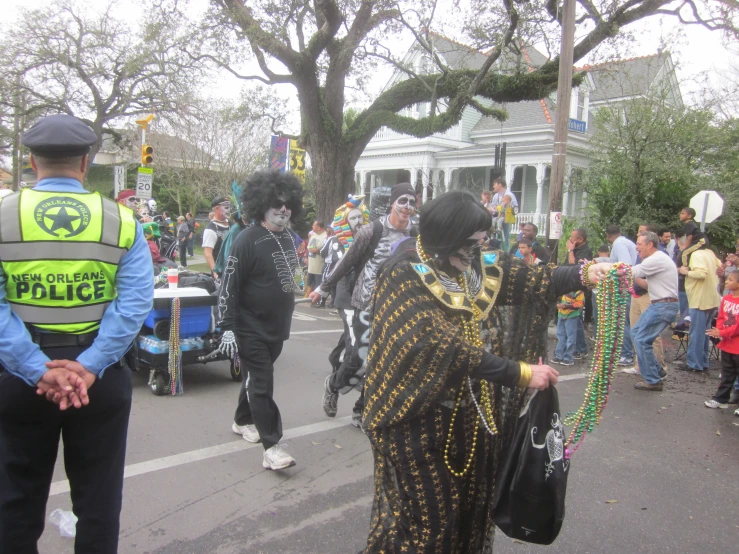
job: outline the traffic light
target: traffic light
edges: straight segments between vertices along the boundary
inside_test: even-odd
[[[153,157],[153,153],[154,151],[151,145],[143,144],[141,150],[141,163],[144,165],[148,165],[152,163],[154,158]]]

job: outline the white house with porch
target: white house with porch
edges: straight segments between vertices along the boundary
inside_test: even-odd
[[[482,115],[471,107],[466,108],[459,123],[444,133],[421,139],[397,133],[387,128],[380,129],[366,147],[356,166],[357,191],[367,193],[377,186],[391,186],[399,182],[410,181],[420,190],[424,201],[447,190],[464,189],[477,193],[490,188],[492,179],[502,173],[519,201],[519,222],[535,222],[543,233],[547,212],[556,108],[556,93],[549,98],[503,105],[509,117],[504,123]],[[670,101],[680,106],[682,101],[670,53],[662,52],[654,55],[577,68],[588,72],[581,86],[573,90],[567,153],[568,176],[563,197],[564,215],[581,215],[587,206],[587,192],[568,190],[569,184],[588,163],[590,124],[598,107],[617,105],[631,99],[646,96],[655,89],[666,90]],[[453,68],[479,69],[487,56],[437,35],[434,46],[446,64]],[[490,71],[526,71],[546,63],[547,58],[535,49],[527,46],[498,60]],[[405,63],[410,64],[420,73],[430,65],[424,51],[414,47],[405,56]],[[406,109],[404,116],[424,117],[430,105],[422,103]],[[398,70],[388,83],[387,88],[407,76]]]

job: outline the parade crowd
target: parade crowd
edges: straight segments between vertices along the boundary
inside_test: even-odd
[[[306,296],[319,308],[330,302],[343,321],[344,333],[329,357],[321,405],[327,417],[335,417],[340,396],[355,389],[361,393],[353,408],[352,424],[367,434],[374,458],[375,492],[365,553],[410,552],[480,553],[493,551],[495,474],[512,447],[514,423],[532,389],[541,392],[558,382],[558,368],[589,355],[584,315],[592,313],[592,326],[612,323],[593,311],[602,285],[617,276],[631,288],[621,353],[612,361],[625,372],[642,376],[634,385],[639,391],[661,391],[670,371],[708,372],[711,343],[721,351],[721,381],[707,408],[737,405],[739,358],[739,248],[722,263],[715,255],[691,208],[681,210],[676,232],[642,224],[633,243],[616,224],[606,228],[607,242],[593,254],[585,229],[575,228],[566,242],[566,263],[555,266],[535,224],[524,223],[513,237],[518,202],[501,177],[479,199],[467,191],[451,191],[423,204],[409,182],[393,185],[379,210],[365,196],[350,196],[329,222],[317,220],[304,241],[290,228],[303,211],[303,187],[293,175],[260,170],[234,191],[234,202],[224,195],[211,200],[212,216],[203,233],[203,252],[219,292],[215,320],[222,334],[220,351],[240,364],[242,379],[231,429],[246,441],[263,444],[262,467],[281,471],[298,463],[282,444],[282,421],[274,390],[274,366],[289,338],[296,298]],[[87,125],[67,115],[42,118],[23,137],[39,179],[35,187],[0,199],[0,552],[32,553],[43,530],[46,503],[61,435],[77,526],[75,552],[117,552],[132,374],[124,357],[152,307],[153,273],[167,267],[186,267],[197,225],[190,213],[172,219],[152,201],[143,206],[126,190],[113,202],[81,187],[95,135]],[[661,336],[669,327],[678,339],[687,335],[687,363],[667,366]],[[558,342],[554,352],[547,353],[547,327],[556,313]],[[44,287],[65,274],[68,294]]]

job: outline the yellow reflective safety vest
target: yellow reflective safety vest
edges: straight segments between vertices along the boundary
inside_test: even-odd
[[[116,297],[116,273],[121,258],[133,245],[136,233],[136,223],[129,209],[96,193],[43,192],[27,189],[0,199],[0,263],[5,274],[6,298],[12,310],[25,323],[44,331],[59,333],[82,334],[98,329],[106,309]]]

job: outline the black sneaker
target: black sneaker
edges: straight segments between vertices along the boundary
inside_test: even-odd
[[[550,363],[557,364],[562,364],[562,360],[556,357],[554,357],[550,359]]]
[[[565,361],[563,360],[559,362],[560,365],[565,366],[574,366],[574,361]]]
[[[324,389],[322,397],[322,403],[324,411],[328,417],[335,417],[337,412],[338,393],[332,389],[330,385],[331,375],[326,377],[324,384]]]
[[[576,360],[581,360],[587,357],[587,352],[585,353],[577,353],[573,355],[573,358]]]

